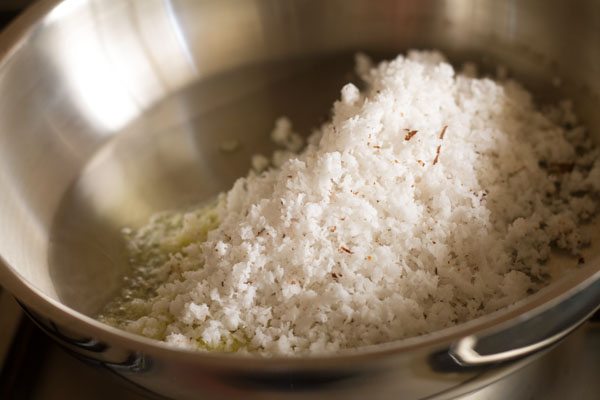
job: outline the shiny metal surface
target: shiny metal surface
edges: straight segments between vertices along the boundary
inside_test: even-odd
[[[25,321],[14,336],[16,340],[11,347],[23,350],[12,352],[5,365],[10,369],[20,365],[10,380],[6,379],[5,370],[0,369],[0,395],[3,399],[42,400],[82,399],[91,400],[141,400],[160,399],[129,385],[106,369],[83,363],[62,349]],[[487,386],[467,395],[456,398],[462,400],[562,400],[566,399],[593,400],[600,398],[600,381],[596,380],[598,367],[600,363],[600,323],[588,322],[554,349],[538,357],[526,366]],[[0,325],[5,326],[7,310],[0,300]],[[0,347],[7,345],[0,336]],[[3,357],[0,352],[0,365]]]
[[[219,1],[171,0],[46,0],[37,4],[0,37],[0,219],[0,253],[7,266],[0,267],[0,281],[31,309],[35,318],[55,337],[82,354],[101,361],[136,383],[174,398],[290,397],[339,398],[389,397],[418,398],[470,390],[528,362],[478,368],[456,364],[447,350],[468,336],[483,344],[476,354],[491,355],[512,350],[514,337],[525,337],[518,346],[532,345],[576,324],[600,304],[600,248],[590,248],[585,265],[517,307],[440,333],[365,350],[356,354],[320,359],[268,360],[180,351],[106,327],[90,318],[115,293],[127,268],[119,228],[138,225],[154,211],[202,202],[227,187],[248,169],[251,153],[270,152],[267,133],[277,115],[287,114],[306,134],[324,118],[341,85],[352,78],[352,54],[358,50],[386,57],[410,48],[439,48],[455,62],[476,61],[491,70],[501,63],[544,101],[569,96],[596,139],[600,139],[600,45],[600,3],[551,1],[403,0],[223,0]],[[243,147],[233,155],[219,152],[219,144],[227,139],[239,139]],[[536,323],[524,331],[518,327],[529,320]],[[560,76],[559,88],[550,83]]]

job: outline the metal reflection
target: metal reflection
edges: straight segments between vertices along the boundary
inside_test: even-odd
[[[176,39],[179,44],[184,55],[193,71],[197,74],[198,70],[196,63],[188,45],[188,43],[182,30],[177,16],[173,7],[172,0],[164,0],[163,4],[165,5],[166,15],[170,22],[173,29],[173,33]]]
[[[96,131],[107,134],[117,132],[158,101],[194,80],[197,76],[197,68],[171,2],[166,0],[135,0],[113,3],[96,0],[87,2],[87,7],[79,7],[84,2],[78,0],[63,3],[56,7],[45,20],[49,33],[45,39],[45,52],[67,86],[75,105]],[[75,15],[77,18],[62,18],[66,15]],[[154,17],[150,18],[141,17],[149,14]]]

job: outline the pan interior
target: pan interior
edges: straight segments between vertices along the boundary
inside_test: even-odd
[[[290,117],[299,133],[307,134],[328,118],[331,105],[339,95],[340,88],[349,81],[358,82],[353,70],[353,51],[334,56],[301,59],[248,66],[193,84],[162,101],[105,143],[88,162],[62,199],[51,228],[49,256],[50,278],[62,303],[92,317],[118,292],[129,269],[125,244],[121,231],[123,227],[140,227],[155,212],[192,206],[209,200],[232,185],[237,178],[247,173],[252,155],[258,153],[269,155],[274,149],[269,139],[269,133],[276,118],[283,115]],[[522,61],[513,67],[502,62],[514,76],[536,92],[539,103],[547,103],[576,93],[581,101],[588,101],[582,91],[566,82],[559,86],[550,84],[556,77],[547,65],[541,68],[533,56],[527,64]],[[449,55],[456,66],[467,60],[478,62],[486,73],[493,74],[500,61],[492,55],[476,56],[458,53]],[[557,254],[550,263],[550,268],[558,271],[578,264],[568,256]],[[233,140],[239,143],[239,148],[231,153],[220,150],[222,143]],[[598,246],[588,250],[587,260],[597,258]],[[388,58],[394,55],[377,53],[376,59]],[[593,224],[587,228],[594,233]]]

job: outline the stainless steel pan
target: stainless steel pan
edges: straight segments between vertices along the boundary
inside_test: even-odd
[[[573,330],[600,305],[600,246],[589,249],[584,266],[513,308],[462,325],[418,338],[368,348],[352,354],[306,359],[267,359],[180,351],[103,325],[91,318],[117,290],[127,265],[119,228],[139,225],[153,212],[200,202],[229,187],[235,178],[247,172],[251,153],[271,151],[267,133],[277,115],[289,115],[305,133],[322,121],[343,83],[352,78],[352,54],[359,49],[376,56],[390,56],[410,48],[437,48],[448,54],[453,62],[476,61],[491,70],[500,63],[545,101],[569,96],[596,139],[600,139],[600,3],[592,1],[366,0],[73,0],[61,2],[50,0],[37,3],[0,36],[0,253],[6,265],[0,266],[0,281],[20,300],[38,324],[68,348],[157,393],[176,398],[401,398],[448,397],[469,391],[521,366]],[[219,151],[219,143],[230,138],[241,141],[241,149],[231,155]],[[565,265],[574,261],[559,257],[554,262]],[[595,222],[588,229],[598,232]]]

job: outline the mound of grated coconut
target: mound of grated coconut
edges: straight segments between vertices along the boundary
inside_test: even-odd
[[[343,87],[331,120],[312,135],[300,155],[284,149],[276,154],[275,167],[241,178],[214,206],[186,213],[160,214],[143,228],[128,235],[138,270],[137,283],[117,302],[109,307],[101,318],[124,329],[186,348],[259,353],[265,355],[311,355],[380,343],[435,331],[494,311],[523,299],[549,281],[545,263],[554,247],[576,254],[588,243],[577,228],[597,211],[600,188],[600,160],[584,129],[579,127],[568,102],[543,112],[534,107],[530,94],[511,80],[496,81],[457,74],[438,52],[413,52],[373,67],[366,56],[357,57],[358,70],[367,87],[363,92],[351,83]],[[288,120],[279,120],[272,138],[294,151],[300,148]],[[254,159],[256,170],[264,170],[270,161],[262,156]]]

